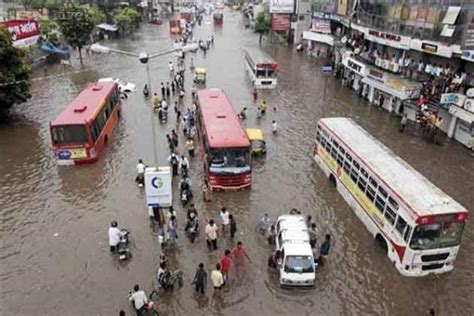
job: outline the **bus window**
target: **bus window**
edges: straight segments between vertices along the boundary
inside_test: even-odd
[[[375,201],[375,205],[379,211],[383,214],[384,213],[385,203],[385,199],[378,194],[377,195]]]
[[[377,190],[378,184],[372,177],[369,177],[369,181],[372,186],[373,186],[375,190]]]
[[[373,202],[374,202],[375,197],[376,193],[376,189],[372,187],[373,186],[369,184],[367,187],[366,195],[372,203]]]
[[[257,78],[261,77],[265,77],[266,73],[265,69],[257,68],[256,75]]]
[[[343,155],[342,155],[339,153],[338,152],[337,159],[337,163],[341,168],[343,165]]]
[[[388,203],[385,209],[384,215],[385,219],[393,225],[395,222],[396,216],[396,212],[391,208],[389,204]]]
[[[366,187],[367,183],[365,178],[361,175],[363,174],[359,174],[358,185],[358,186],[362,192],[365,192]]]
[[[321,132],[317,131],[316,139],[319,144],[321,139],[320,133]]]
[[[54,144],[79,143],[83,144],[88,142],[88,137],[86,127],[85,125],[64,125],[62,126],[56,126],[52,128],[53,140]]]
[[[339,148],[342,155],[344,157],[346,153],[343,147],[342,146]]]
[[[337,147],[333,145],[332,149],[331,150],[331,155],[333,158],[334,159],[338,158],[337,157]]]
[[[399,208],[398,204],[390,195],[388,198],[388,201],[394,210],[398,210]]]
[[[351,166],[349,162],[346,160],[345,159],[344,166],[344,171],[347,172],[345,173],[349,175],[350,174],[350,170]]]
[[[350,176],[354,183],[355,184],[357,184],[358,175],[358,171],[353,168],[351,170]]]
[[[396,231],[400,234],[399,235],[403,237],[404,231],[407,226],[407,223],[404,219],[404,218],[399,215],[397,219],[397,222],[395,226]]]
[[[386,199],[388,195],[386,191],[380,186],[379,185],[378,191],[381,196],[385,199]]]

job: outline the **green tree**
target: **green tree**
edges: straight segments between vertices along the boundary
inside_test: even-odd
[[[261,12],[257,14],[253,28],[254,32],[259,34],[259,44],[261,45],[263,35],[268,33],[270,29],[270,22],[265,19],[265,16],[263,12]]]
[[[2,65],[0,68],[0,115],[5,115],[13,104],[24,102],[30,97],[29,92],[29,81],[31,69],[24,59],[25,55],[25,52],[14,47],[11,40],[11,36],[5,28],[0,27],[0,65]]]
[[[86,6],[89,10],[92,16],[93,21],[94,25],[97,25],[106,21],[106,15],[97,5],[93,4],[88,4],[90,5],[86,5]]]
[[[89,41],[90,35],[94,27],[93,17],[88,7],[79,5],[73,1],[68,1],[59,9],[57,21],[60,27],[61,32],[66,40],[74,49],[78,49],[81,66],[83,64],[82,55],[82,49],[87,43]]]
[[[140,19],[140,14],[135,10],[131,8],[127,7],[123,8],[122,8],[114,10],[114,19],[115,23],[117,26],[121,31],[126,33],[132,31],[134,28],[138,23]]]

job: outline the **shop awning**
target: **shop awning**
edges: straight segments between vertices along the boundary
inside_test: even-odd
[[[373,87],[376,89],[403,100],[410,98],[410,93],[406,91],[402,91],[393,89],[378,81],[366,77],[361,80],[361,82]]]
[[[317,42],[324,43],[328,45],[333,46],[334,44],[334,37],[330,35],[326,34],[318,33],[310,31],[304,31],[303,34],[303,39]]]
[[[115,32],[119,30],[118,29],[115,25],[108,24],[106,23],[102,23],[102,24],[97,25],[97,28],[107,31]]]

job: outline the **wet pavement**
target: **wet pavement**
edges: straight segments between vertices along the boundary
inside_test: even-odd
[[[170,254],[171,264],[185,272],[185,287],[158,298],[158,308],[167,315],[421,315],[429,307],[434,307],[442,315],[467,315],[472,313],[474,235],[471,222],[467,225],[454,272],[437,277],[405,278],[399,274],[354,214],[312,161],[311,154],[317,119],[327,116],[350,116],[442,189],[470,210],[474,210],[472,185],[474,177],[473,159],[465,148],[454,141],[443,140],[443,145],[433,145],[422,140],[413,129],[404,134],[398,134],[396,118],[358,98],[355,93],[330,77],[327,81],[327,100],[323,99],[325,81],[319,71],[322,64],[288,47],[266,48],[281,66],[277,90],[261,92],[260,98],[270,104],[270,110],[261,121],[257,121],[251,99],[250,83],[244,71],[243,46],[258,46],[258,37],[243,28],[240,12],[226,11],[223,29],[214,29],[210,23],[195,28],[195,37],[202,38],[214,33],[216,43],[205,56],[200,52],[194,56],[195,64],[208,69],[207,87],[224,88],[238,112],[244,106],[249,107],[248,127],[259,126],[267,133],[268,154],[265,158],[254,160],[252,191],[214,195],[211,203],[205,205],[196,189],[194,201],[200,214],[203,229],[204,218],[217,217],[220,207],[225,206],[235,215],[238,226],[237,238],[246,245],[253,262],[246,278],[235,282],[215,296],[210,285],[205,297],[195,296],[190,284],[198,263],[203,262],[209,270],[216,263],[224,249],[235,244],[229,240],[218,240],[219,252],[208,253],[202,233],[197,244],[190,244],[182,231],[185,223],[183,208],[177,206],[178,220],[181,229],[178,249]],[[136,282],[149,293],[160,253],[154,233],[150,229],[143,191],[137,188],[134,181],[137,158],[153,161],[150,110],[145,104],[141,89],[146,82],[145,67],[132,57],[112,55],[85,56],[86,70],[33,82],[31,101],[15,107],[15,117],[9,124],[0,124],[0,298],[0,315],[117,315],[120,308],[132,313],[126,296]],[[53,159],[48,125],[88,82],[107,76],[114,76],[136,83],[139,91],[123,102],[123,118],[99,162],[91,166],[58,167]],[[328,232],[335,238],[331,255],[317,277],[317,287],[311,290],[279,289],[275,274],[267,270],[266,263],[270,250],[263,238],[254,232],[259,217],[266,211],[274,218],[294,207],[315,218],[321,236]],[[170,48],[172,44],[166,25],[146,25],[130,39],[109,42],[111,46],[125,50],[157,52]],[[107,229],[113,218],[132,231],[132,260],[120,265],[108,250]],[[167,125],[159,125],[155,117],[159,161],[165,165],[168,154],[165,134],[175,127],[173,112]],[[150,61],[153,87],[169,79],[167,62],[176,58],[169,56]],[[202,165],[197,157],[190,163],[194,189],[202,184]],[[279,121],[278,135],[271,135],[272,119]],[[48,73],[64,73],[60,67],[52,67]],[[191,75],[187,69],[186,86],[191,86]],[[189,87],[184,106],[190,105]],[[180,148],[184,152],[184,140],[181,135]]]

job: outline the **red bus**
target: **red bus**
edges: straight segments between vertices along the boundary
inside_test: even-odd
[[[213,15],[214,25],[220,26],[223,25],[223,19],[224,17],[223,10],[216,10]]]
[[[56,158],[59,165],[67,165],[89,163],[96,162],[104,148],[114,128],[117,124],[120,116],[121,106],[121,102],[117,83],[113,82],[105,82],[92,84],[82,91],[56,119],[50,122],[50,130],[54,152]]]
[[[197,92],[196,111],[196,116],[197,128],[201,144],[201,157],[204,163],[204,170],[205,176],[212,190],[237,190],[251,187],[251,145],[230,101],[222,89],[205,89]]]

